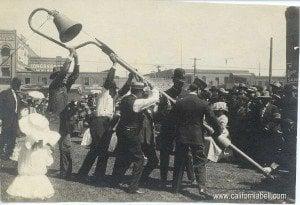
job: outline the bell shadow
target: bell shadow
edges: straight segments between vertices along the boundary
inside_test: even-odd
[[[213,201],[213,197],[211,195],[207,194],[197,194],[190,192],[187,190],[182,190],[177,193],[179,193],[186,197],[187,197],[195,201]]]

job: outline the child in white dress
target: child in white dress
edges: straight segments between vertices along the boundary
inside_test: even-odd
[[[46,175],[47,170],[47,166],[50,166],[53,162],[51,147],[52,147],[56,144],[60,137],[59,133],[49,130],[49,122],[44,116],[37,113],[32,113],[23,117],[19,121],[19,125],[21,132],[25,134],[26,136],[22,144],[18,160],[18,176],[14,180],[7,190],[8,194],[13,196],[26,198],[33,199],[44,199],[49,198],[54,195],[54,191],[51,183]]]
[[[26,116],[30,114],[31,113],[36,113],[37,111],[37,109],[35,108],[39,107],[43,99],[45,99],[45,98],[44,94],[38,91],[31,91],[27,93],[29,99],[31,100],[31,103],[26,102],[24,103],[28,105],[20,111],[20,116],[21,118]],[[18,161],[18,157],[20,153],[22,144],[23,144],[25,139],[22,135],[19,135],[16,141],[16,144],[11,157],[9,158],[14,161]]]

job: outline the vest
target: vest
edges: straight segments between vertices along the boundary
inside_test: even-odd
[[[120,116],[119,126],[123,127],[140,129],[142,126],[143,120],[143,116],[142,112],[138,113],[134,112],[133,109],[133,105],[137,97],[133,95],[127,95],[129,96],[125,96],[121,101],[120,105],[119,105],[121,117]]]

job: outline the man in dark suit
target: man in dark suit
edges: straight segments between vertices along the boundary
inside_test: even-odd
[[[79,75],[79,70],[78,59],[77,55],[74,50],[71,55],[74,59],[74,69],[70,76],[67,76],[70,67],[71,61],[70,59],[67,59],[61,69],[51,74],[50,79],[54,80],[49,84],[49,100],[48,111],[53,114],[51,115],[55,118],[55,122],[59,120],[59,132],[61,136],[59,141],[60,157],[60,176],[63,178],[70,178],[72,171],[71,146],[71,141],[70,136],[71,132],[70,127],[70,117],[72,116],[70,113],[70,108],[66,105],[68,105],[68,94],[72,86],[75,82]]]
[[[175,126],[173,115],[173,104],[170,103],[165,96],[161,96],[159,104],[157,113],[154,119],[160,123],[160,133],[158,137],[160,154],[160,168],[161,184],[161,188],[165,188],[167,185],[167,179],[169,168],[170,159],[170,155],[173,154],[174,145],[175,137],[175,129],[174,124]],[[181,68],[175,68],[173,75],[173,86],[169,89],[165,91],[168,95],[174,99],[178,99],[186,94],[184,88],[183,90],[185,79],[185,71]],[[189,159],[186,166],[189,179],[193,181],[193,173],[189,165],[191,164]]]
[[[0,118],[2,121],[2,129],[0,147],[1,145],[1,159],[4,160],[8,160],[12,153],[15,146],[15,143],[16,137],[18,133],[18,115],[20,108],[19,109],[20,104],[20,100],[17,94],[20,88],[21,84],[21,83],[20,79],[16,78],[16,77],[12,79],[11,84],[9,89],[5,90],[0,93]]]
[[[203,101],[198,97],[198,93],[199,87],[195,82],[190,85],[190,92],[187,96],[182,99],[178,100],[174,108],[174,114],[176,125],[176,140],[175,163],[175,170],[173,176],[173,188],[175,192],[179,191],[183,174],[185,162],[188,156],[188,153],[191,152],[193,159],[193,164],[195,175],[198,185],[199,193],[204,196],[205,193],[206,171],[205,163],[206,165],[206,156],[204,152],[205,148],[204,138],[203,133],[203,121],[204,115],[207,122],[213,127],[214,131],[214,138],[220,134],[220,127],[216,118],[213,112],[210,108],[207,102]]]

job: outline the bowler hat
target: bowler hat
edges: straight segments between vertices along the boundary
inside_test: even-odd
[[[131,87],[131,89],[139,90],[143,90],[145,87],[144,83],[140,82],[132,82]]]
[[[185,81],[185,70],[181,68],[176,68],[174,71],[173,76],[172,78],[183,82]]]
[[[218,90],[216,86],[211,86],[210,91],[213,92],[217,92]]]
[[[203,89],[207,87],[206,81],[205,83],[202,79],[201,79],[197,77],[195,78],[193,83],[197,85],[199,87],[197,88]]]

